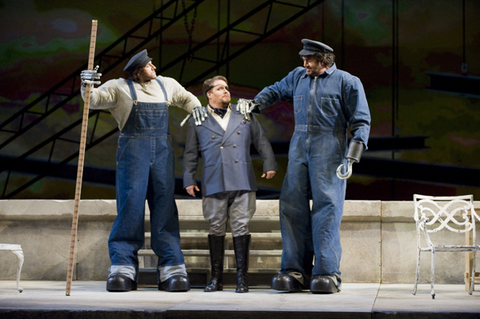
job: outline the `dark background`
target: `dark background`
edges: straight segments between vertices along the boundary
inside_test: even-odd
[[[447,195],[480,194],[480,136],[479,132],[480,62],[480,0],[432,0],[418,1],[396,0],[320,0],[302,14],[295,15],[314,1],[276,1],[244,0],[167,1],[163,0],[125,1],[90,1],[14,0],[0,2],[0,190],[2,198],[74,199],[81,125],[71,126],[81,121],[83,102],[77,93],[80,83],[78,75],[87,63],[92,20],[99,20],[95,53],[109,52],[95,61],[103,74],[102,81],[125,76],[122,70],[130,56],[146,47],[159,74],[175,78],[204,102],[201,91],[203,80],[217,74],[228,76],[234,103],[239,98],[252,98],[265,86],[279,80],[302,62],[298,54],[301,48],[301,39],[308,38],[324,42],[335,49],[337,66],[359,77],[364,85],[372,116],[370,148],[354,168],[354,175],[348,182],[347,199],[389,200],[411,200],[413,194]],[[90,117],[82,193],[82,199],[115,199],[115,178],[116,122],[109,113],[101,112]],[[272,181],[261,180],[261,159],[255,159],[259,181],[258,198],[277,198],[286,169],[288,144],[292,132],[293,116],[291,103],[284,102],[268,108],[258,117],[274,147],[280,171]],[[170,128],[175,147],[178,199],[187,195],[181,188],[183,142],[187,129],[179,125],[187,113],[173,106],[170,110]],[[146,40],[147,35],[166,26],[165,30]],[[168,4],[167,9],[153,18],[147,18]],[[129,33],[144,20],[152,21]],[[184,5],[188,12],[182,15]]]

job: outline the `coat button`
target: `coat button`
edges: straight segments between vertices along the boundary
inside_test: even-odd
[[[220,145],[220,149],[223,149],[225,147],[221,146]]]
[[[233,145],[233,148],[236,148],[236,145]]]
[[[238,163],[238,160],[235,160],[235,163]]]
[[[215,139],[215,136],[212,136],[212,139]]]
[[[237,134],[241,134],[240,130],[239,132],[238,130]]]

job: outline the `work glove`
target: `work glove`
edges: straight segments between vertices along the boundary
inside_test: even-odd
[[[245,120],[249,121],[250,119],[250,113],[260,114],[260,105],[257,101],[248,99],[244,99],[240,98],[237,102],[237,106],[236,107],[237,111],[245,117]]]
[[[208,113],[206,107],[199,106],[201,107],[195,107],[192,111],[192,113],[188,114],[185,119],[181,122],[180,126],[182,126],[187,122],[189,118],[193,116],[195,123],[196,126],[202,125],[202,122],[205,121],[208,116]]]
[[[82,86],[84,87],[88,84],[92,84],[91,85],[95,84],[99,85],[102,83],[99,80],[102,75],[101,73],[97,73],[99,66],[97,65],[94,70],[83,70],[80,75],[81,79]]]

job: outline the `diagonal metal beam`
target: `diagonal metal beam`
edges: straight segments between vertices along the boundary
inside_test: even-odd
[[[182,18],[189,12],[201,4],[205,0],[197,0],[181,12],[177,8],[179,0],[172,0],[167,3],[141,22],[127,33],[101,52],[95,56],[95,64],[102,66],[102,64],[109,62],[108,66],[102,69],[103,74],[107,73],[118,65],[147,43],[156,38],[159,33],[163,32]],[[76,70],[45,93],[14,114],[2,123],[0,125],[0,132],[12,133],[14,134],[0,144],[0,150],[6,146],[74,98],[80,94],[80,79],[79,75],[81,71],[87,69],[86,62],[83,66]],[[163,19],[169,21],[157,30],[152,32],[152,25],[155,19]],[[173,17],[167,18],[162,16],[165,11],[170,9],[174,6],[174,13]],[[139,32],[148,27],[148,33],[141,37],[134,34]],[[26,123],[26,115],[33,115],[38,117],[34,120]],[[128,42],[134,38],[138,44],[132,47],[128,47]],[[51,100],[56,100],[52,97],[59,97],[60,101],[52,106]],[[58,93],[66,88],[71,88],[70,93]],[[8,129],[8,125],[13,126],[16,120],[19,126]],[[113,54],[120,46],[120,54]]]
[[[200,43],[191,48],[191,49],[160,68],[161,73],[180,63],[184,63],[188,60],[192,59],[201,60],[205,62],[210,62],[210,66],[205,70],[193,78],[188,80],[184,80],[183,67],[179,78],[186,88],[204,79],[204,77],[242,54],[290,23],[306,13],[325,1],[323,0],[312,0],[303,5],[274,0],[269,0],[260,4],[243,16],[232,22],[227,26]],[[238,50],[231,54],[223,54],[215,60],[208,60],[194,57],[200,50],[209,46],[217,44],[217,40],[223,36],[231,37],[231,32],[246,33],[258,37]],[[245,31],[239,28],[240,24],[247,21],[256,14],[268,8],[265,18],[265,24],[262,33],[257,33]],[[290,11],[294,13],[287,19],[276,25],[272,24],[270,18],[274,11],[274,6],[291,9]],[[229,41],[225,41],[223,52],[230,52],[227,48]]]

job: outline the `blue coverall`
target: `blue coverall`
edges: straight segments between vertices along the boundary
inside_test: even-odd
[[[291,139],[288,157],[289,161],[280,196],[280,223],[283,245],[283,250],[280,273],[289,273],[293,272],[302,274],[307,281],[310,276],[327,275],[337,275],[340,281],[340,262],[342,251],[340,240],[340,224],[342,219],[346,188],[346,181],[336,177],[336,169],[342,163],[346,164],[345,156],[347,149],[347,129],[349,125],[353,139],[362,142],[366,150],[370,129],[370,114],[363,86],[359,79],[344,71],[340,70],[334,65],[316,77],[308,76],[304,67],[296,68],[280,81],[264,89],[253,99],[261,105],[260,110],[278,101],[293,100],[295,123],[294,133]],[[313,205],[310,209],[310,193],[313,200]]]

